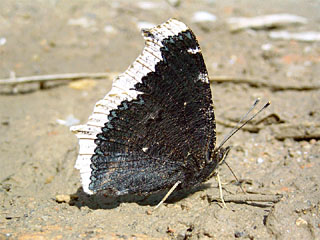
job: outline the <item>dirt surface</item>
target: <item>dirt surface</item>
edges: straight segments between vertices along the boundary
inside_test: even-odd
[[[251,29],[231,34],[225,22],[229,17],[240,16],[248,17],[274,13],[291,13],[307,18],[308,24],[288,26],[283,29],[293,32],[320,31],[320,1],[256,1],[252,0],[236,1],[182,1],[178,7],[170,6],[166,1],[154,1],[147,5],[132,1],[56,1],[19,1],[7,0],[0,3],[0,78],[7,78],[13,72],[18,76],[81,72],[123,72],[140,53],[144,44],[137,23],[144,22],[159,24],[172,17],[182,20],[196,33],[211,77],[229,76],[236,80],[229,83],[212,82],[212,87],[217,123],[218,143],[258,96],[264,101],[271,101],[272,105],[244,130],[237,133],[228,143],[234,146],[228,158],[228,162],[248,192],[273,195],[282,194],[283,198],[277,203],[244,203],[227,202],[227,208],[222,208],[220,203],[210,201],[219,195],[216,179],[212,179],[203,187],[173,194],[169,200],[156,211],[152,212],[153,206],[162,199],[163,193],[147,197],[131,196],[116,198],[97,196],[86,196],[81,189],[79,172],[73,168],[78,150],[78,142],[67,126],[58,123],[56,119],[66,119],[71,115],[85,123],[95,103],[110,90],[112,79],[80,81],[80,90],[73,85],[57,83],[46,84],[40,90],[38,84],[19,85],[13,88],[0,85],[0,239],[200,239],[320,239],[320,150],[319,132],[320,112],[320,43],[279,40],[273,40],[268,37],[269,29],[255,31]],[[227,168],[224,164],[220,171],[225,196],[244,195]],[[206,11],[216,15],[216,22],[195,23],[191,18],[195,11]],[[253,83],[237,83],[236,79],[250,79]]]

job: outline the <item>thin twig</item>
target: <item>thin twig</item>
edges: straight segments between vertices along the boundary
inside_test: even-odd
[[[33,76],[21,77],[13,77],[5,79],[0,79],[0,85],[13,85],[29,83],[42,82],[48,81],[63,80],[74,80],[88,78],[94,79],[109,78],[110,76],[114,76],[116,74],[111,72],[112,73],[70,73],[62,74],[42,75]]]
[[[252,202],[269,202],[276,203],[280,201],[283,196],[281,195],[272,195],[252,194],[242,194],[240,195],[224,195],[224,201],[227,202],[242,203],[246,203],[248,204]],[[217,202],[221,202],[221,198],[220,197],[216,197],[208,196],[209,201],[211,202],[215,201]]]
[[[291,138],[297,140],[305,140],[316,139],[320,139],[320,124],[315,122],[301,122],[303,123],[293,124],[289,124],[291,123],[285,124],[281,124],[273,126],[272,125],[272,129],[275,134],[275,138],[279,140],[283,140],[287,138]]]
[[[298,91],[315,90],[320,89],[320,85],[302,85],[298,86],[288,85],[280,85],[268,82],[266,82],[249,78],[243,78],[227,76],[213,76],[215,77],[210,77],[210,81],[218,83],[232,83],[243,84],[247,84],[252,87],[261,88],[268,88],[273,91],[277,91],[292,90]]]

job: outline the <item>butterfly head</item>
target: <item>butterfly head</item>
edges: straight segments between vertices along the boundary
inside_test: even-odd
[[[230,167],[225,161],[229,152],[231,148],[231,146],[225,147],[224,149],[223,145],[236,133],[244,126],[262,111],[267,108],[270,104],[270,102],[268,102],[257,112],[252,116],[249,119],[245,120],[248,115],[255,107],[258,103],[259,103],[260,99],[256,99],[254,103],[247,113],[242,117],[238,123],[223,140],[218,147],[214,150],[212,155],[209,157],[207,157],[207,164],[205,172],[209,176],[205,179],[207,180],[216,174],[220,165],[224,163],[226,163],[226,164],[232,173],[235,177],[237,180],[237,178]]]
[[[217,174],[218,169],[220,165],[222,165],[225,161],[230,150],[231,150],[231,146],[227,146],[229,147],[223,148],[224,147],[216,148],[214,151],[209,162],[206,165],[201,175],[204,177],[204,181],[208,180]]]
[[[225,148],[222,147],[215,150],[213,156],[213,161],[217,163],[217,167],[218,167],[224,163],[228,155],[230,150],[231,150],[231,146],[228,146]]]

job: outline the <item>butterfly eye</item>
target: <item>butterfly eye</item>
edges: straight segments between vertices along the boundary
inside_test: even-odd
[[[225,148],[221,148],[219,149],[217,155],[218,153],[218,160],[219,158],[218,164],[221,165],[224,163],[225,163],[225,161],[231,149],[231,146],[229,146]]]

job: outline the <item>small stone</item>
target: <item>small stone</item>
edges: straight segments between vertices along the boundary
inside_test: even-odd
[[[260,164],[264,162],[264,159],[260,157],[257,159],[257,163]]]
[[[104,30],[105,33],[115,33],[116,31],[114,27],[110,25],[106,25],[103,30]]]
[[[316,143],[317,141],[315,139],[311,139],[310,141],[310,145],[311,143],[312,145]]]
[[[311,145],[309,144],[305,144],[304,146],[303,144],[303,149],[306,150],[307,150],[311,149]]]
[[[88,28],[94,26],[96,24],[95,20],[84,17],[79,17],[81,18],[77,18],[73,19],[74,18],[69,19],[67,24],[70,25],[75,26],[79,26],[84,28]]]
[[[139,2],[138,1],[137,6],[140,8],[144,10],[150,10],[157,9],[159,7],[158,4],[155,3],[150,1],[149,2],[147,1],[141,1],[143,2]]]
[[[92,89],[95,85],[96,87],[97,82],[95,80],[91,79],[83,79],[81,80],[73,81],[69,83],[69,87],[73,89],[80,90],[87,90]]]
[[[71,196],[70,195],[62,194],[60,195],[56,195],[56,202],[61,203],[65,203],[63,202],[68,203],[69,203],[71,199]]]
[[[56,122],[61,125],[64,125],[69,127],[77,124],[81,121],[80,120],[76,118],[71,114],[64,120],[65,119],[57,119]]]
[[[189,211],[191,209],[192,205],[189,203],[183,203],[180,205],[182,210],[184,210]]]
[[[240,238],[246,235],[245,234],[244,232],[236,231],[234,235],[236,239],[237,238]]]
[[[174,233],[176,231],[168,226],[167,229],[167,233]]]
[[[261,47],[262,50],[265,51],[270,51],[273,47],[273,45],[269,43],[265,43],[267,44],[263,44]]]
[[[0,123],[4,126],[9,126],[10,124],[10,122],[8,121],[3,121]]]
[[[181,3],[181,0],[167,0],[167,1],[171,6],[175,7],[179,7]]]
[[[0,40],[0,46],[1,46],[5,45],[7,41],[5,37],[1,37]]]
[[[296,225],[299,226],[307,226],[308,224],[308,222],[304,219],[300,217],[296,220]]]
[[[290,147],[288,150],[288,155],[291,157],[295,157],[295,153]]]
[[[7,183],[8,184],[3,184],[2,187],[5,191],[9,192],[11,189],[12,185]]]
[[[217,18],[216,16],[208,12],[202,11],[197,11],[199,12],[195,12],[192,18],[192,22],[198,23],[201,22],[215,22]]]
[[[52,176],[48,176],[45,180],[45,184],[48,184],[52,182],[54,178],[54,176],[50,175]]]

